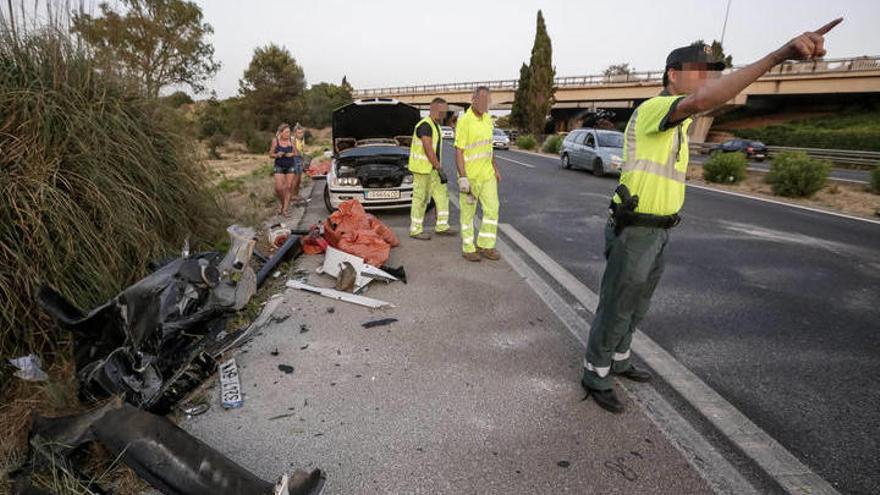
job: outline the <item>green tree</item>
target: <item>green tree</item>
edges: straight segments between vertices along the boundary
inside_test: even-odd
[[[304,72],[287,49],[274,44],[256,48],[251,61],[239,83],[239,89],[246,108],[260,130],[274,130],[277,125],[282,122],[294,123],[304,117],[306,108],[304,96],[305,84]]]
[[[148,96],[156,97],[161,89],[170,85],[188,85],[196,94],[205,90],[203,83],[215,75],[221,65],[213,60],[214,48],[205,38],[214,32],[211,25],[204,22],[201,8],[192,2],[181,0],[120,0],[121,12],[106,2],[99,4],[100,15],[95,17],[81,10],[74,13],[71,31],[79,35],[93,51],[97,60],[110,71],[121,75],[137,82]]]
[[[602,72],[604,76],[624,75],[629,75],[633,73],[635,69],[629,66],[629,63],[622,63],[620,64],[612,64]]]
[[[307,109],[307,114],[306,123],[313,127],[325,127],[330,125],[333,110],[346,104],[351,103],[352,99],[351,92],[346,80],[343,79],[342,84],[338,86],[330,83],[320,83],[312,86],[305,93],[305,97]]]
[[[510,117],[510,124],[519,129],[524,129],[528,126],[527,107],[527,101],[529,93],[529,89],[530,71],[529,66],[523,63],[520,70],[520,76],[514,96],[514,101],[512,105]]]
[[[354,90],[350,83],[347,81],[347,77],[344,75],[341,82],[340,87],[347,91],[350,95],[352,94]]]
[[[733,66],[732,59],[732,55],[726,55],[723,48],[722,44],[717,40],[713,40],[709,46],[713,56],[718,60],[724,61],[725,66],[729,68]],[[691,46],[702,46],[706,44],[701,38],[691,43]]]
[[[526,112],[528,124],[527,128],[533,135],[539,135],[543,133],[547,116],[554,102],[554,88],[555,69],[552,64],[552,48],[542,12],[538,10],[536,32],[529,65],[529,74],[528,96],[525,100]]]
[[[186,93],[182,91],[176,91],[162,99],[174,108],[178,108],[184,105],[191,104],[193,103],[193,99]]]

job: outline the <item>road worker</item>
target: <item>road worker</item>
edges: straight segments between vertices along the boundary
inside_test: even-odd
[[[491,97],[490,90],[484,86],[479,86],[473,93],[471,106],[457,122],[454,145],[456,152],[456,161],[460,197],[461,229],[463,257],[469,261],[479,262],[483,258],[491,260],[499,260],[500,256],[495,248],[499,214],[498,184],[501,178],[494,156],[492,143],[494,126],[492,119],[488,112]],[[474,220],[478,202],[482,210],[482,216],[479,233],[475,237]]]
[[[776,65],[790,59],[811,60],[825,56],[824,35],[843,19],[836,19],[814,32],[806,32],[752,64],[723,76],[724,64],[713,56],[709,47],[699,44],[675,49],[668,55],[663,81],[664,88],[661,94],[642,103],[633,113],[626,128],[624,142],[624,163],[618,187],[612,197],[610,218],[605,229],[605,254],[607,263],[601,284],[600,299],[590,333],[581,384],[602,408],[619,414],[625,409],[612,388],[612,375],[646,383],[652,378],[648,372],[635,368],[631,362],[631,343],[635,327],[645,315],[664,268],[670,229],[680,222],[679,212],[684,202],[686,174],[689,156],[687,134],[692,116],[725,104]]]
[[[421,240],[431,240],[431,235],[425,231],[423,226],[429,197],[434,200],[436,215],[435,233],[439,235],[453,235],[457,232],[449,227],[449,197],[447,187],[448,178],[442,169],[442,138],[439,127],[440,120],[446,115],[448,107],[446,101],[438,97],[433,100],[430,105],[429,115],[418,122],[415,127],[411,144],[408,167],[413,176],[413,192],[411,210],[410,237]]]

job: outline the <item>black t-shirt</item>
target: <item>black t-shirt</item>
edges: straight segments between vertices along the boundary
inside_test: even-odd
[[[427,122],[423,122],[417,127],[416,132],[416,136],[420,138],[425,136],[433,138],[432,129],[432,125]],[[440,157],[440,145],[441,147],[440,131],[437,127],[437,132],[438,138],[434,144],[435,146],[435,153],[438,158]]]

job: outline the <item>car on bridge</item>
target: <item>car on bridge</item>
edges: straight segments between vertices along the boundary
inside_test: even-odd
[[[493,131],[493,136],[492,140],[493,148],[500,149],[509,149],[510,143],[510,138],[502,129],[496,128]]]
[[[413,130],[420,117],[418,108],[388,98],[360,99],[335,110],[332,115],[333,157],[323,193],[325,206],[329,212],[335,211],[342,202],[356,198],[367,210],[402,208],[409,208],[412,201],[413,177],[408,168],[409,154]]]
[[[730,139],[711,149],[708,154],[713,155],[721,153],[740,152],[745,153],[748,159],[753,159],[759,162],[763,161],[767,156],[767,146],[762,142],[743,139]]]
[[[453,128],[449,126],[440,126],[441,136],[442,139],[454,139],[455,135],[455,132]]]
[[[575,168],[590,170],[595,175],[600,177],[609,174],[620,174],[623,161],[624,134],[618,131],[587,128],[573,130],[567,134],[562,143],[560,150],[561,166],[566,169]]]

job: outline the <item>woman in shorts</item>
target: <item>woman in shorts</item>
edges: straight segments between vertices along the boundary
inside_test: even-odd
[[[274,182],[276,195],[280,203],[279,214],[283,216],[287,214],[294,177],[300,177],[295,171],[297,152],[292,136],[289,124],[281,123],[270,145],[269,156],[274,159]]]

